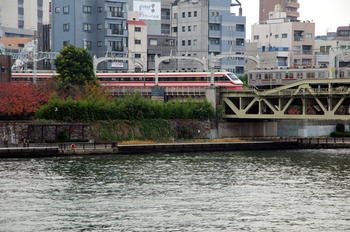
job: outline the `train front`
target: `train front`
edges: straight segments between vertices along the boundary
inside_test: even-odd
[[[224,86],[228,89],[242,89],[243,85],[243,83],[234,73],[228,72],[227,71],[226,76],[227,76],[229,80],[229,84],[226,86]]]

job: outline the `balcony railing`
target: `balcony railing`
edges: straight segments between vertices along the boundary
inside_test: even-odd
[[[277,66],[288,66],[288,63],[286,62],[277,62]]]

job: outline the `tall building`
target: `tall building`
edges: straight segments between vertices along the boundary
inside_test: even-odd
[[[35,33],[38,29],[38,25],[44,24],[48,24],[50,22],[49,11],[49,4],[50,0],[0,0],[0,37],[34,37]]]
[[[128,36],[127,25],[127,0],[68,0],[64,1],[60,0],[52,0],[52,51],[58,52],[66,45],[72,43],[74,46],[86,48],[92,56],[101,57],[107,56],[120,57],[126,57],[127,53],[127,40]],[[128,61],[114,62],[109,61],[99,64],[98,69],[112,69],[124,71],[128,69]]]
[[[258,43],[258,48],[261,57],[265,57],[265,51],[268,55],[269,52],[277,52],[275,59],[277,61],[273,67],[278,66],[298,67],[299,66],[310,66],[314,65],[315,34],[315,23],[309,21],[303,22],[294,22],[286,18],[286,12],[276,12],[272,14],[273,18],[269,19],[263,24],[258,24],[252,25],[251,41]],[[280,18],[281,14],[283,17]]]
[[[244,16],[236,15],[230,12],[231,4],[231,0],[220,0],[222,1],[212,0],[205,1],[197,0],[179,0],[174,3],[172,7],[172,35],[176,37],[177,51],[179,56],[190,56],[200,58],[208,59],[211,54],[217,55],[222,54],[235,53],[242,54],[245,50],[245,27],[246,19]],[[239,75],[244,74],[245,60],[240,58],[223,58],[215,64],[216,68],[233,72]],[[197,61],[187,60],[178,60],[178,70],[202,70],[203,68]]]
[[[275,7],[278,3],[281,7],[282,11],[287,13],[287,18],[292,20],[293,21],[297,20],[300,15],[299,14],[298,10],[300,7],[300,3],[299,5],[298,0],[260,0],[259,5],[259,22],[267,21],[265,20],[269,19],[269,12],[274,11]]]

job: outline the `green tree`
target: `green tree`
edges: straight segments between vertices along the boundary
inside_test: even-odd
[[[243,76],[239,76],[238,78],[243,82],[243,86],[247,86],[247,81],[248,75],[246,74]]]
[[[60,74],[53,77],[56,81],[61,89],[70,89],[75,86],[83,87],[86,83],[91,84],[95,84],[97,80],[96,76],[94,74],[93,65],[93,61],[91,56],[86,49],[79,47],[78,48],[71,44],[66,46],[61,50],[59,55],[55,58],[54,64],[56,67],[56,71]]]

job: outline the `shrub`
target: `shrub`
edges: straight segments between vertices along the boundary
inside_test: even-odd
[[[336,132],[344,132],[345,130],[345,125],[342,123],[337,123],[336,126]]]
[[[57,139],[61,141],[68,140],[68,135],[66,130],[63,130],[59,132]]]

